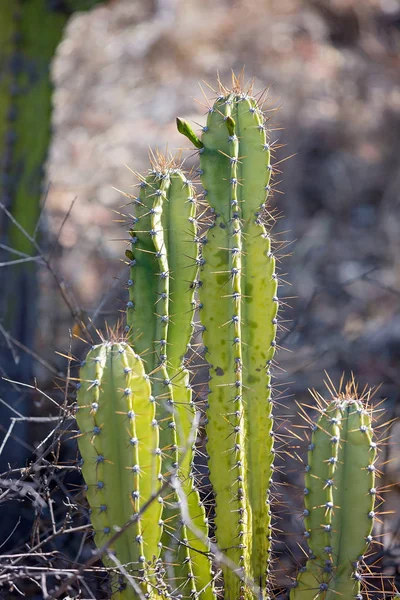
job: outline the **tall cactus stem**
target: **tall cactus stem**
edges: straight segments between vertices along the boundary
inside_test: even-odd
[[[207,123],[202,132],[200,152],[201,175],[206,201],[212,209],[214,221],[208,232],[203,249],[202,290],[204,296],[202,318],[205,327],[204,338],[210,364],[208,427],[208,451],[210,455],[210,477],[216,497],[216,535],[219,546],[227,551],[227,556],[242,566],[242,570],[266,595],[271,547],[271,520],[269,494],[273,471],[273,430],[270,365],[275,352],[278,302],[275,262],[263,215],[270,186],[271,171],[270,152],[262,111],[249,90],[244,90],[238,79],[234,78],[232,92],[221,87],[219,96],[209,111]],[[234,598],[248,593],[229,569],[224,569],[225,593]],[[190,139],[194,137],[180,121],[177,128]],[[234,498],[234,489],[240,490]],[[228,513],[226,506],[232,507]]]
[[[223,567],[225,595],[236,599],[243,595],[243,586],[237,575],[249,570],[249,515],[244,478],[247,469],[244,443],[242,379],[241,358],[242,354],[241,329],[241,283],[240,270],[242,233],[237,207],[237,178],[231,181],[237,167],[228,157],[238,158],[238,142],[236,136],[230,136],[225,122],[231,111],[232,96],[219,98],[209,113],[206,126],[203,130],[202,141],[204,145],[200,155],[201,175],[207,202],[214,211],[214,220],[203,245],[203,257],[201,298],[203,306],[201,316],[204,327],[203,338],[210,366],[208,422],[207,427],[207,452],[210,457],[209,471],[215,497],[215,518],[216,536],[219,547],[238,566],[239,572],[235,574],[228,568]]]
[[[195,414],[189,372],[185,367],[184,359],[194,326],[193,317],[195,307],[194,292],[197,286],[196,276],[198,269],[198,245],[196,241],[196,206],[193,184],[172,161],[158,153],[152,156],[152,169],[147,177],[141,181],[140,195],[136,202],[135,224],[131,233],[132,249],[128,251],[131,268],[127,317],[129,332],[135,347],[147,352],[158,407],[157,412],[161,428],[161,447],[164,455],[163,470],[166,474],[179,466],[179,476],[188,498],[189,513],[195,525],[207,536],[207,520],[191,475],[193,450],[187,447]],[[178,563],[169,567],[175,572],[171,587],[180,591],[184,597],[199,593],[198,590],[205,589],[199,596],[211,599],[213,595],[210,580],[211,563],[208,554],[208,547],[189,532],[182,523],[179,504],[175,491],[171,489],[164,499],[164,535],[165,555],[178,554]],[[137,283],[144,285],[145,279],[148,283],[145,293],[137,287]],[[143,303],[147,303],[142,314],[141,309]]]

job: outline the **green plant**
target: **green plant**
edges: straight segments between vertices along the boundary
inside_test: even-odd
[[[348,384],[344,393],[333,393],[329,403],[314,395],[321,415],[316,423],[309,422],[313,431],[309,447],[304,489],[305,507],[304,516],[305,534],[309,546],[310,558],[299,574],[297,582],[291,593],[291,600],[314,598],[316,592],[322,591],[326,600],[342,596],[346,598],[362,598],[359,565],[372,540],[371,536],[375,514],[375,497],[377,493],[375,478],[377,445],[373,438],[372,417],[368,404],[368,395],[359,400],[354,383]]]
[[[101,546],[106,538],[112,534],[114,527],[123,527],[131,514],[138,513],[145,502],[159,487],[161,464],[158,424],[155,418],[155,401],[151,393],[149,378],[145,373],[142,361],[126,343],[108,343],[92,347],[81,370],[80,406],[77,415],[77,422],[82,434],[78,442],[83,459],[82,471],[87,485],[87,497],[91,507],[91,518],[96,534],[96,543]],[[121,536],[115,543],[115,553],[121,563],[138,565],[140,569],[145,568],[146,558],[158,555],[161,535],[160,521],[162,508],[161,503],[155,501],[143,514],[142,518],[133,525],[130,535]],[[148,592],[147,572],[141,583],[142,592]],[[125,597],[135,597],[133,590],[128,587]],[[106,564],[113,566],[109,559]],[[120,585],[117,580],[115,590]]]
[[[6,343],[2,334],[0,342],[0,363],[9,377],[30,381],[33,377],[33,359],[30,352],[35,348],[34,335],[37,316],[37,300],[39,293],[37,281],[38,236],[41,198],[43,193],[43,166],[46,159],[51,133],[52,91],[50,67],[68,19],[74,10],[85,10],[95,5],[100,0],[0,0],[0,202],[0,262],[4,262],[7,267],[2,269],[0,275],[2,326],[10,337],[11,343]],[[21,464],[28,459],[29,453],[21,444],[12,443],[12,454],[16,464]],[[20,413],[25,411],[24,401],[12,389],[6,394],[11,405],[18,401]],[[29,350],[21,353],[21,362],[16,361],[10,349],[15,341]],[[0,462],[2,470],[8,469],[8,461],[2,455]],[[20,432],[26,440],[30,432],[22,430],[22,422]],[[8,418],[2,406],[0,413],[2,420]],[[4,384],[0,381],[0,391]]]
[[[18,256],[31,256],[37,251],[29,236],[35,236],[40,210],[40,200],[42,189],[43,165],[46,157],[51,131],[51,107],[52,87],[50,73],[51,62],[61,38],[68,18],[74,10],[85,10],[95,5],[100,0],[74,0],[62,2],[43,0],[18,0],[14,2],[3,0],[0,4],[0,38],[2,45],[2,76],[0,80],[0,141],[2,152],[0,189],[2,203],[14,217],[14,222],[7,220],[3,215],[0,234]],[[19,269],[27,268],[24,263]],[[27,263],[30,269],[33,263]]]
[[[135,206],[134,227],[130,232],[131,248],[126,253],[129,260],[130,278],[128,282],[129,300],[127,307],[127,335],[139,353],[143,353],[148,372],[152,375],[153,391],[159,405],[157,417],[160,423],[160,445],[164,454],[163,473],[167,474],[180,463],[179,473],[188,499],[191,517],[198,528],[207,536],[205,512],[190,475],[193,450],[186,448],[195,414],[189,377],[184,358],[193,332],[196,303],[194,293],[199,265],[198,246],[196,239],[196,210],[195,195],[192,183],[174,163],[158,154],[153,157],[153,167],[146,178],[140,178],[140,195],[134,201]],[[177,555],[177,566],[171,569],[174,579],[188,581],[191,589],[195,591],[195,583],[206,589],[205,596],[210,594],[209,586],[210,562],[207,556],[208,548],[202,541],[189,533],[181,522],[176,495],[171,489],[165,499],[163,543],[167,551]],[[188,547],[179,544],[181,539],[189,539],[190,543]]]
[[[212,598],[215,594],[230,600],[267,599],[273,590],[271,502],[275,452],[270,369],[275,352],[278,307],[276,261],[271,245],[270,226],[274,218],[265,211],[272,171],[265,119],[260,104],[235,77],[232,91],[222,86],[199,139],[187,123],[178,118],[178,128],[199,150],[203,198],[196,203],[192,182],[173,161],[157,155],[147,176],[139,179],[140,194],[133,199],[134,213],[127,254],[130,271],[126,339],[141,358],[125,344],[121,353],[131,356],[142,379],[144,375],[141,360],[147,366],[146,399],[151,395],[161,442],[147,446],[142,461],[153,466],[155,450],[162,459],[161,470],[152,467],[153,479],[161,471],[158,508],[162,505],[162,521],[154,508],[140,515],[140,504],[133,507],[128,500],[136,486],[129,471],[139,462],[126,454],[117,415],[126,415],[142,398],[142,391],[125,382],[129,372],[113,376],[112,352],[121,347],[106,342],[90,351],[82,371],[78,402],[79,444],[92,512],[99,504],[98,476],[93,467],[100,452],[104,490],[120,470],[122,501],[111,496],[105,504],[117,503],[115,518],[99,512],[92,518],[96,533],[96,545],[102,546],[105,525],[109,534],[136,513],[135,532],[127,525],[118,538],[129,548],[147,523],[162,540],[147,551],[145,534],[142,549],[128,555],[120,552],[112,540],[109,549],[149,597]],[[375,494],[374,471],[375,451],[371,418],[364,400],[357,398],[354,386],[334,395],[327,407],[319,403],[320,418],[313,428],[309,464],[306,470],[305,532],[313,551],[291,594],[292,599],[359,597],[359,570],[351,564],[360,560],[373,523]],[[192,434],[197,432],[188,361],[184,359],[188,346],[195,358],[202,356],[198,344],[189,345],[201,331],[209,370],[206,410],[206,458],[213,495],[210,529],[194,481]],[[121,598],[141,597],[130,585],[117,591]],[[136,428],[135,439],[149,431],[148,425]],[[100,412],[102,405],[107,406],[108,416]],[[109,455],[101,444],[108,443]]]
[[[271,166],[264,116],[257,101],[235,81],[233,91],[223,90],[210,110],[201,138],[200,160],[202,185],[206,191],[206,199],[213,212],[212,223],[203,242],[202,292],[204,296],[201,317],[204,328],[203,336],[210,368],[208,422],[207,428],[210,478],[215,494],[215,522],[219,546],[227,549],[227,556],[242,568],[244,573],[264,590],[270,557],[271,537],[271,523],[269,495],[273,458],[271,379],[269,368],[275,352],[278,302],[275,258],[271,249],[271,241],[262,217],[270,188]],[[228,597],[239,597],[243,592],[241,582],[229,568],[223,568],[226,593]]]

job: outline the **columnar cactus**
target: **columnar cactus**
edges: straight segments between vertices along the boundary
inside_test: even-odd
[[[0,199],[29,237],[34,234],[39,215],[43,168],[50,138],[52,86],[50,76],[50,66],[68,18],[73,10],[88,9],[100,0],[74,0],[62,2],[45,0],[0,0],[0,38],[2,46],[2,58],[0,82],[0,138],[1,162]],[[0,213],[0,235],[17,254],[30,255],[36,251],[28,237]],[[28,268],[32,271],[32,263],[26,263],[20,270]],[[16,294],[12,293],[14,307]],[[25,287],[19,282],[20,287]]]
[[[0,203],[6,210],[0,209],[0,261],[10,263],[7,269],[0,269],[0,310],[2,327],[24,347],[30,351],[34,349],[37,329],[37,301],[39,294],[37,279],[37,262],[28,259],[38,253],[30,238],[36,236],[43,186],[44,166],[51,134],[52,87],[50,73],[50,66],[70,14],[75,10],[83,10],[94,6],[99,0],[0,0]],[[32,380],[34,359],[32,352],[21,352],[20,360],[16,361],[4,336],[0,336],[0,365],[9,378],[27,382]],[[8,445],[10,456],[0,455],[0,471],[8,470],[10,464],[17,466],[28,461],[31,454],[28,447],[10,439]],[[0,380],[0,396],[7,390],[7,400],[12,405],[18,403],[18,412],[27,413],[28,399]],[[18,435],[29,443],[31,432],[28,422],[20,422]],[[28,540],[31,528],[28,518],[23,518],[18,536],[24,528]],[[5,407],[0,406],[0,421],[4,424],[8,422],[10,413]],[[15,520],[19,518],[21,505],[16,504],[9,508],[16,511]],[[3,530],[5,519],[0,524],[0,538],[9,536]],[[15,540],[12,535],[5,545],[15,546]]]
[[[188,500],[190,517],[206,538],[208,531],[204,508],[194,487],[191,469],[193,449],[187,447],[195,414],[189,375],[184,358],[190,342],[194,324],[196,278],[199,262],[196,238],[196,206],[194,189],[190,180],[176,165],[172,158],[168,159],[159,154],[153,157],[153,167],[146,178],[141,179],[139,197],[134,199],[135,208],[134,227],[130,232],[131,249],[127,251],[130,267],[130,278],[128,282],[129,298],[127,309],[127,333],[135,348],[142,353],[153,383],[153,392],[157,401],[157,415],[161,429],[161,446],[163,453],[163,472],[167,474],[179,466],[179,476]],[[163,540],[167,554],[178,554],[177,563],[169,567],[169,572],[175,573],[170,587],[179,589],[185,596],[200,589],[204,598],[212,598],[212,586],[210,582],[210,563],[207,546],[182,525],[178,498],[171,488],[165,499]]]
[[[306,468],[304,497],[305,501],[304,519],[305,533],[310,550],[310,557],[306,565],[300,572],[290,596],[291,600],[313,600],[317,595],[325,600],[332,600],[338,597],[363,599],[360,588],[362,578],[359,569],[359,564],[372,539],[371,534],[375,515],[374,508],[376,492],[375,481],[375,465],[377,445],[373,438],[371,411],[363,400],[358,399],[353,385],[348,385],[345,392],[339,394],[326,403],[316,395],[321,414],[316,424],[311,422],[312,432]]]
[[[0,71],[0,202],[23,229],[19,229],[0,208],[0,242],[14,251],[9,253],[0,248],[0,262],[22,261],[0,271],[0,312],[2,316],[2,326],[25,347],[33,349],[38,294],[35,262],[22,260],[37,253],[29,237],[34,235],[39,215],[43,166],[50,137],[51,91],[50,72],[50,61],[61,38],[65,17],[48,9],[44,0],[13,1],[0,0],[0,42],[1,48]],[[9,377],[29,381],[33,378],[33,359],[29,353],[21,352],[21,361],[17,365],[5,340],[0,338],[0,362]],[[28,459],[29,453],[21,444],[11,441],[11,453],[16,464],[22,464]],[[24,401],[12,390],[7,393],[8,403],[19,402],[19,410],[25,412]],[[9,413],[1,406],[0,418],[3,423],[9,420]],[[26,424],[21,423],[20,435],[27,439],[28,433]],[[0,470],[8,469],[8,460],[0,459]],[[0,381],[0,393],[4,388],[4,383]]]
[[[251,90],[243,91],[236,79],[233,91],[223,89],[209,112],[206,126],[196,145],[200,147],[200,174],[206,202],[212,209],[212,224],[203,240],[201,284],[203,336],[210,368],[207,433],[210,477],[215,496],[215,523],[217,543],[240,568],[240,572],[256,582],[265,595],[271,548],[271,518],[269,492],[273,470],[273,428],[270,367],[275,351],[278,302],[275,261],[263,214],[268,196],[272,169],[264,115],[259,104],[250,94]],[[224,568],[225,595],[230,598],[253,596],[230,569]],[[186,122],[178,121],[180,131],[196,142]]]
[[[276,347],[278,284],[266,205],[271,186],[270,148],[263,113],[257,99],[234,78],[233,91],[222,88],[210,111],[200,139],[186,122],[178,119],[178,128],[199,149],[203,197],[198,215],[191,179],[171,160],[155,155],[150,173],[140,179],[140,195],[134,198],[133,226],[130,231],[129,270],[126,339],[141,357],[125,344],[106,343],[91,350],[82,369],[78,403],[79,442],[97,542],[141,507],[143,485],[149,495],[157,482],[176,477],[187,505],[181,512],[182,494],[178,498],[173,485],[135,526],[135,536],[126,537],[116,557],[135,574],[147,598],[172,597],[212,599],[215,594],[226,600],[268,599],[272,593],[271,554],[272,549],[271,490],[273,479],[274,440],[270,369]],[[309,559],[291,592],[291,600],[361,598],[359,565],[371,535],[374,516],[376,443],[372,439],[371,415],[365,400],[358,399],[353,385],[325,404],[319,398],[320,419],[313,425],[305,487],[304,533],[310,545]],[[209,474],[213,495],[214,522],[208,529],[205,512],[193,482],[193,449],[187,445],[196,423],[190,375],[184,358],[194,332],[202,333],[209,372],[206,427]],[[115,498],[105,498],[109,480],[125,500],[110,510]],[[139,490],[138,503],[127,502],[132,487]],[[139,597],[134,590],[119,591],[121,598]],[[211,571],[211,559],[221,568],[222,578]],[[143,455],[137,457],[138,447],[131,440],[143,441]],[[196,328],[196,308],[201,318],[201,328]],[[130,439],[120,437],[124,426]],[[219,552],[210,541],[214,536]],[[149,375],[144,375],[142,359]]]
[[[108,342],[92,347],[81,369],[81,380],[77,398],[78,402],[77,422],[80,430],[78,444],[83,460],[82,470],[87,488],[87,497],[91,507],[91,518],[95,532],[95,542],[99,548],[118,528],[122,528],[134,514],[138,513],[148,499],[161,486],[161,456],[155,401],[151,393],[149,377],[145,373],[142,361],[126,343]],[[154,569],[160,552],[159,545],[161,534],[160,520],[162,507],[160,502],[153,502],[131,528],[117,540],[112,548],[118,559],[139,582],[144,593],[149,593],[150,586],[148,574]],[[115,580],[116,598],[136,598],[134,590]]]

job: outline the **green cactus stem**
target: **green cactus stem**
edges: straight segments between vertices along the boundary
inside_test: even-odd
[[[28,259],[36,253],[34,246],[27,236],[33,236],[39,218],[43,164],[46,156],[50,135],[51,91],[49,67],[51,59],[60,40],[65,22],[65,17],[48,10],[44,0],[0,0],[0,202],[26,232],[26,237],[0,207],[0,241],[13,252],[0,251],[0,260],[11,263],[15,260],[27,260],[1,269],[0,277],[2,325],[9,334],[29,350],[33,350],[36,330],[38,289],[36,273],[37,263]],[[34,362],[30,353],[21,353],[21,361],[17,364],[2,336],[0,342],[0,362],[8,377],[28,382],[32,380]],[[27,461],[29,455],[22,445],[12,441],[8,444],[13,466]],[[19,402],[19,411],[25,413],[27,401],[21,400],[20,394],[7,390],[8,403]],[[21,424],[18,435],[29,442],[29,430],[25,424]],[[8,469],[9,462],[2,456],[0,460],[0,470]],[[10,415],[1,408],[0,417],[2,422],[8,421]],[[4,383],[0,381],[0,394],[4,393]]]
[[[0,270],[0,310],[2,326],[21,347],[29,351],[20,351],[20,360],[16,361],[4,336],[0,336],[0,363],[7,376],[18,381],[31,382],[34,375],[34,351],[37,331],[37,312],[39,292],[37,277],[37,262],[31,259],[38,253],[30,237],[39,238],[38,224],[41,198],[43,194],[43,167],[47,154],[51,133],[51,102],[52,90],[50,67],[69,15],[75,7],[82,10],[94,5],[95,1],[73,0],[73,6],[59,0],[0,0],[0,203],[9,213],[0,209],[0,261],[9,264]],[[10,465],[18,466],[30,460],[29,444],[32,440],[32,429],[26,421],[18,425],[17,437],[25,440],[28,445],[24,446],[12,438],[7,442],[8,456],[4,452],[0,457],[1,472],[8,470]],[[0,380],[0,396],[6,395],[10,405],[18,405],[19,412],[25,415],[29,408],[29,399]],[[23,517],[18,535],[29,539],[31,528],[28,518]],[[21,505],[17,503],[10,511],[11,520],[19,520]],[[5,539],[10,536],[6,519],[0,525],[0,537]],[[4,424],[8,423],[10,412],[4,407],[0,407],[0,421]],[[15,540],[12,535],[5,546],[15,547]],[[13,223],[19,223],[22,230]]]
[[[131,233],[132,249],[127,252],[131,267],[129,284],[129,300],[127,314],[128,331],[131,341],[148,362],[153,383],[153,391],[158,403],[157,413],[161,428],[161,446],[164,455],[163,472],[167,473],[179,466],[178,475],[187,497],[190,518],[206,539],[208,530],[205,512],[196,489],[191,471],[194,448],[187,448],[195,415],[189,372],[186,368],[184,359],[194,327],[193,317],[196,304],[194,297],[199,260],[196,239],[196,206],[193,184],[175,163],[174,159],[157,154],[152,157],[153,167],[146,178],[142,178],[139,197],[136,201],[135,225]],[[185,597],[201,592],[203,598],[213,598],[210,576],[209,548],[182,524],[178,498],[172,489],[165,498],[163,541],[166,555],[176,554],[177,562],[168,569],[175,574],[169,584]]]
[[[74,10],[85,10],[95,5],[99,0],[77,0],[63,3],[45,0],[0,0],[0,32],[3,66],[0,82],[0,144],[3,149],[1,166],[2,178],[0,185],[2,202],[12,213],[14,217],[29,235],[33,235],[39,215],[43,173],[43,165],[46,157],[50,136],[51,101],[52,87],[50,76],[50,64],[60,41],[68,18]],[[14,225],[10,224],[8,228],[8,244],[17,251],[30,255],[34,252],[34,248],[28,238]],[[6,233],[6,223],[2,223],[2,234]]]
[[[197,277],[199,262],[196,238],[196,204],[192,181],[178,168],[171,169],[170,178],[171,183],[167,201],[163,203],[161,220],[163,232],[163,245],[167,259],[166,267],[169,273],[169,319],[166,350],[168,378],[171,382],[180,469],[178,473],[188,504],[189,515],[195,527],[199,529],[206,539],[208,530],[204,509],[200,502],[191,471],[194,448],[187,448],[195,415],[189,372],[185,365],[185,357],[194,328],[194,311],[196,307],[194,296],[197,285]],[[173,548],[178,540],[177,564],[183,566],[175,568],[179,591],[185,596],[191,593],[197,595],[199,590],[204,590],[199,597],[208,598],[213,597],[210,575],[211,564],[208,555],[208,547],[185,527],[181,525],[181,516],[179,508],[170,524],[175,529],[177,520],[179,530],[172,533],[172,537],[168,546]],[[180,579],[187,580],[187,584],[179,584]]]
[[[126,252],[130,262],[130,278],[128,282],[129,299],[127,307],[127,332],[131,342],[147,364],[147,370],[152,378],[153,391],[158,404],[157,415],[161,428],[161,437],[160,446],[164,452],[163,471],[169,472],[176,467],[178,456],[176,433],[175,413],[172,396],[173,392],[171,379],[168,374],[166,364],[167,358],[170,297],[170,276],[162,221],[163,205],[168,198],[171,181],[168,169],[160,170],[152,168],[146,178],[141,178],[139,196],[135,201],[134,228],[130,231],[131,249]]]
[[[2,0],[0,6],[0,38],[2,42],[2,55],[5,65],[0,85],[0,143],[3,147],[2,160],[2,201],[20,224],[31,236],[34,232],[39,214],[39,201],[41,192],[42,168],[46,155],[50,136],[51,88],[49,65],[61,37],[66,20],[66,16],[48,9],[44,0],[34,0],[9,2]],[[34,250],[31,243],[17,227],[9,225],[9,244],[18,251],[31,255]]]
[[[242,569],[238,572],[250,578],[260,587],[264,598],[267,593],[266,581],[271,549],[271,523],[269,491],[273,472],[273,430],[270,365],[276,348],[277,280],[270,239],[262,216],[270,188],[271,166],[265,119],[260,106],[251,95],[251,89],[245,90],[235,77],[232,92],[222,87],[217,99],[209,111],[207,123],[202,132],[200,154],[201,178],[207,203],[213,211],[213,222],[204,239],[201,298],[203,306],[201,315],[205,330],[203,336],[210,368],[208,424],[207,429],[210,477],[215,495],[216,510],[215,521],[218,546]],[[232,599],[253,594],[245,589],[236,575],[224,568],[225,595]]]
[[[315,393],[315,398],[320,408],[320,416],[316,424],[312,424],[312,433],[305,478],[305,509],[304,516],[305,534],[310,550],[310,558],[299,574],[295,587],[291,591],[291,600],[305,600],[320,597],[324,600],[332,600],[337,597],[350,598],[361,598],[361,584],[360,563],[372,539],[371,535],[375,514],[374,509],[376,492],[375,483],[375,465],[377,446],[373,439],[372,416],[367,404],[368,396],[358,400],[355,385],[350,383],[344,392],[335,393],[329,402],[325,402]]]
[[[83,461],[82,470],[87,489],[87,498],[91,508],[91,518],[95,533],[95,542],[98,547],[103,546],[109,536],[128,522],[131,516],[139,512],[142,506],[161,485],[161,452],[158,445],[159,437],[154,398],[151,393],[151,386],[142,361],[126,343],[108,342],[92,347],[81,368],[81,382],[77,397],[78,406],[77,421],[80,431],[78,442]],[[162,504],[154,501],[135,524],[115,542],[114,550],[117,558],[138,581],[145,593],[150,593],[149,579],[153,573],[160,550],[161,529],[160,524]],[[113,583],[118,591],[114,597],[123,599],[136,598],[134,590],[117,579]]]

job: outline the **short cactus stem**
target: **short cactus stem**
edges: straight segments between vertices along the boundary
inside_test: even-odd
[[[80,375],[81,383],[77,397],[78,404],[77,423],[80,430],[78,444],[83,460],[82,470],[87,488],[87,498],[91,508],[91,518],[95,533],[95,543],[99,548],[119,528],[124,527],[131,517],[139,512],[144,504],[161,486],[161,459],[158,449],[158,425],[155,419],[155,406],[150,384],[141,360],[125,342],[110,342],[95,346],[89,351]],[[149,593],[149,583],[160,551],[158,546],[161,536],[161,529],[157,525],[161,518],[162,504],[154,501],[135,523],[118,539],[110,550],[115,551],[117,559],[127,567],[128,571],[138,582],[144,593]],[[128,584],[118,596],[122,599],[137,598],[134,592]],[[105,559],[107,566],[116,566]]]
[[[364,399],[358,399],[354,384],[349,384],[344,393],[338,393],[327,403],[315,394],[321,413],[317,423],[312,425],[312,433],[305,479],[307,493],[305,497],[306,515],[304,522],[308,542],[312,556],[298,577],[297,586],[291,591],[291,600],[307,600],[315,597],[316,586],[324,586],[324,600],[332,600],[340,595],[347,598],[358,598],[361,592],[362,576],[359,569],[360,556],[364,555],[368,547],[374,521],[375,489],[375,464],[377,447],[373,440],[372,415]]]

